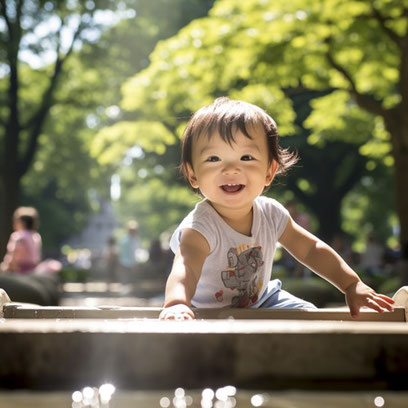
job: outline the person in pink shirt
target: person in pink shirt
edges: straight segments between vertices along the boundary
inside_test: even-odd
[[[1,265],[2,272],[12,272],[22,274],[27,274],[34,271],[41,261],[42,240],[40,235],[37,231],[38,225],[38,213],[36,209],[32,207],[18,207],[13,216],[14,231],[11,235],[7,247],[7,252]]]
[[[2,263],[0,265],[0,287],[5,290],[13,301],[33,303],[46,306],[59,305],[58,271],[62,269],[62,264],[58,260],[52,259],[41,260],[42,244],[42,240],[40,235],[37,231],[39,219],[37,210],[32,207],[18,207],[14,213],[13,217],[14,231],[10,236],[7,246],[7,252]]]
[[[62,266],[59,261],[52,259],[47,259],[41,262],[42,244],[42,240],[40,235],[37,231],[39,220],[38,211],[32,207],[18,207],[14,213],[13,217],[14,231],[11,235],[7,247],[7,252],[0,266],[0,271],[20,274],[33,274],[40,275],[44,274],[55,273],[61,270]]]

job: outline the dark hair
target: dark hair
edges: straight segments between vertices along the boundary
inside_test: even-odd
[[[37,210],[33,207],[20,207],[15,210],[15,211],[13,215],[13,222],[15,223],[18,221],[22,223],[25,229],[30,230],[36,230],[38,227],[39,222],[39,218]]]
[[[268,146],[269,164],[274,160],[280,165],[277,174],[285,173],[290,167],[296,163],[298,159],[297,154],[284,149],[279,146],[279,137],[276,122],[264,110],[255,105],[241,101],[236,100],[232,100],[227,97],[219,97],[210,105],[199,109],[191,118],[187,124],[183,134],[182,143],[181,163],[180,170],[187,180],[187,163],[193,168],[192,157],[192,145],[195,137],[200,137],[204,135],[210,139],[216,130],[223,140],[231,145],[235,141],[233,132],[240,130],[247,138],[252,139],[250,131],[261,125],[265,132]]]

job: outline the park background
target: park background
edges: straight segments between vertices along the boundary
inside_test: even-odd
[[[296,167],[275,182],[268,194],[284,203],[292,199],[311,217],[313,232],[329,243],[339,234],[347,239],[356,255],[364,251],[368,235],[374,233],[390,254],[407,270],[408,248],[408,1],[404,0],[273,0],[176,0],[80,1],[0,0],[0,256],[4,253],[12,225],[12,213],[18,205],[34,205],[40,212],[40,227],[46,255],[75,257],[82,248],[70,244],[106,206],[114,208],[113,234],[121,235],[129,218],[138,220],[144,249],[159,236],[165,242],[176,225],[190,210],[199,198],[189,191],[178,170],[181,133],[192,112],[222,95],[256,104],[267,110],[277,122],[283,146],[298,152],[301,160]],[[408,273],[399,273],[394,266],[382,278],[388,292],[406,282]]]

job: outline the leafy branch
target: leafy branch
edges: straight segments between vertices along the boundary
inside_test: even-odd
[[[85,26],[81,21],[75,31],[70,45],[65,55],[61,55],[61,34],[64,22],[61,17],[61,26],[59,32],[56,51],[57,57],[54,65],[54,69],[48,87],[44,92],[41,105],[28,121],[24,127],[30,129],[28,146],[23,157],[19,163],[19,172],[21,176],[27,171],[35,153],[39,137],[41,133],[45,120],[50,109],[55,101],[54,92],[64,64],[72,52],[75,43]]]
[[[397,33],[387,26],[387,21],[393,20],[392,18],[386,17],[381,14],[379,10],[375,8],[373,4],[370,2],[372,12],[372,16],[376,19],[381,27],[384,31],[389,37],[398,47],[401,50],[403,46],[402,41],[402,37],[400,37]]]
[[[350,86],[349,92],[353,95],[358,105],[364,109],[376,115],[379,115],[385,117],[387,112],[378,101],[368,94],[364,94],[358,91],[354,80],[351,74],[341,65],[335,60],[331,50],[332,41],[331,36],[324,41],[329,45],[329,49],[326,54],[326,58],[330,66],[340,73],[346,79]]]

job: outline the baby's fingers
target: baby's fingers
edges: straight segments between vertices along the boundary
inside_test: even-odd
[[[376,295],[374,298],[375,301],[382,307],[387,311],[393,311],[393,309],[394,309],[392,305],[394,302],[392,299],[387,297],[388,296],[380,295]]]
[[[391,305],[386,301],[380,297],[378,296],[375,296],[368,298],[365,303],[365,306],[370,308],[380,313],[386,312],[388,311],[392,311],[393,309],[392,305]]]
[[[370,298],[368,299],[367,300],[365,306],[374,310],[380,313],[382,313],[386,311],[386,309],[385,309],[379,305],[375,299]]]
[[[390,305],[392,305],[396,302],[393,299],[385,295],[379,294],[376,295],[376,296],[381,298],[382,300],[386,302]]]
[[[180,313],[169,312],[165,313],[161,313],[159,317],[160,320],[174,320],[178,321],[189,320],[193,320],[193,317],[190,315],[186,313]]]
[[[179,314],[175,316],[175,320],[179,321],[186,320],[193,320],[193,317],[190,315],[186,313],[181,313],[183,314]]]
[[[350,313],[353,319],[354,318],[358,318],[359,314],[360,307],[357,305],[353,304],[349,304]]]
[[[162,311],[159,316],[159,320],[166,320],[170,317],[168,317],[169,314],[164,311]]]
[[[159,318],[159,320],[175,320],[176,313],[171,311],[164,310],[160,313]]]

